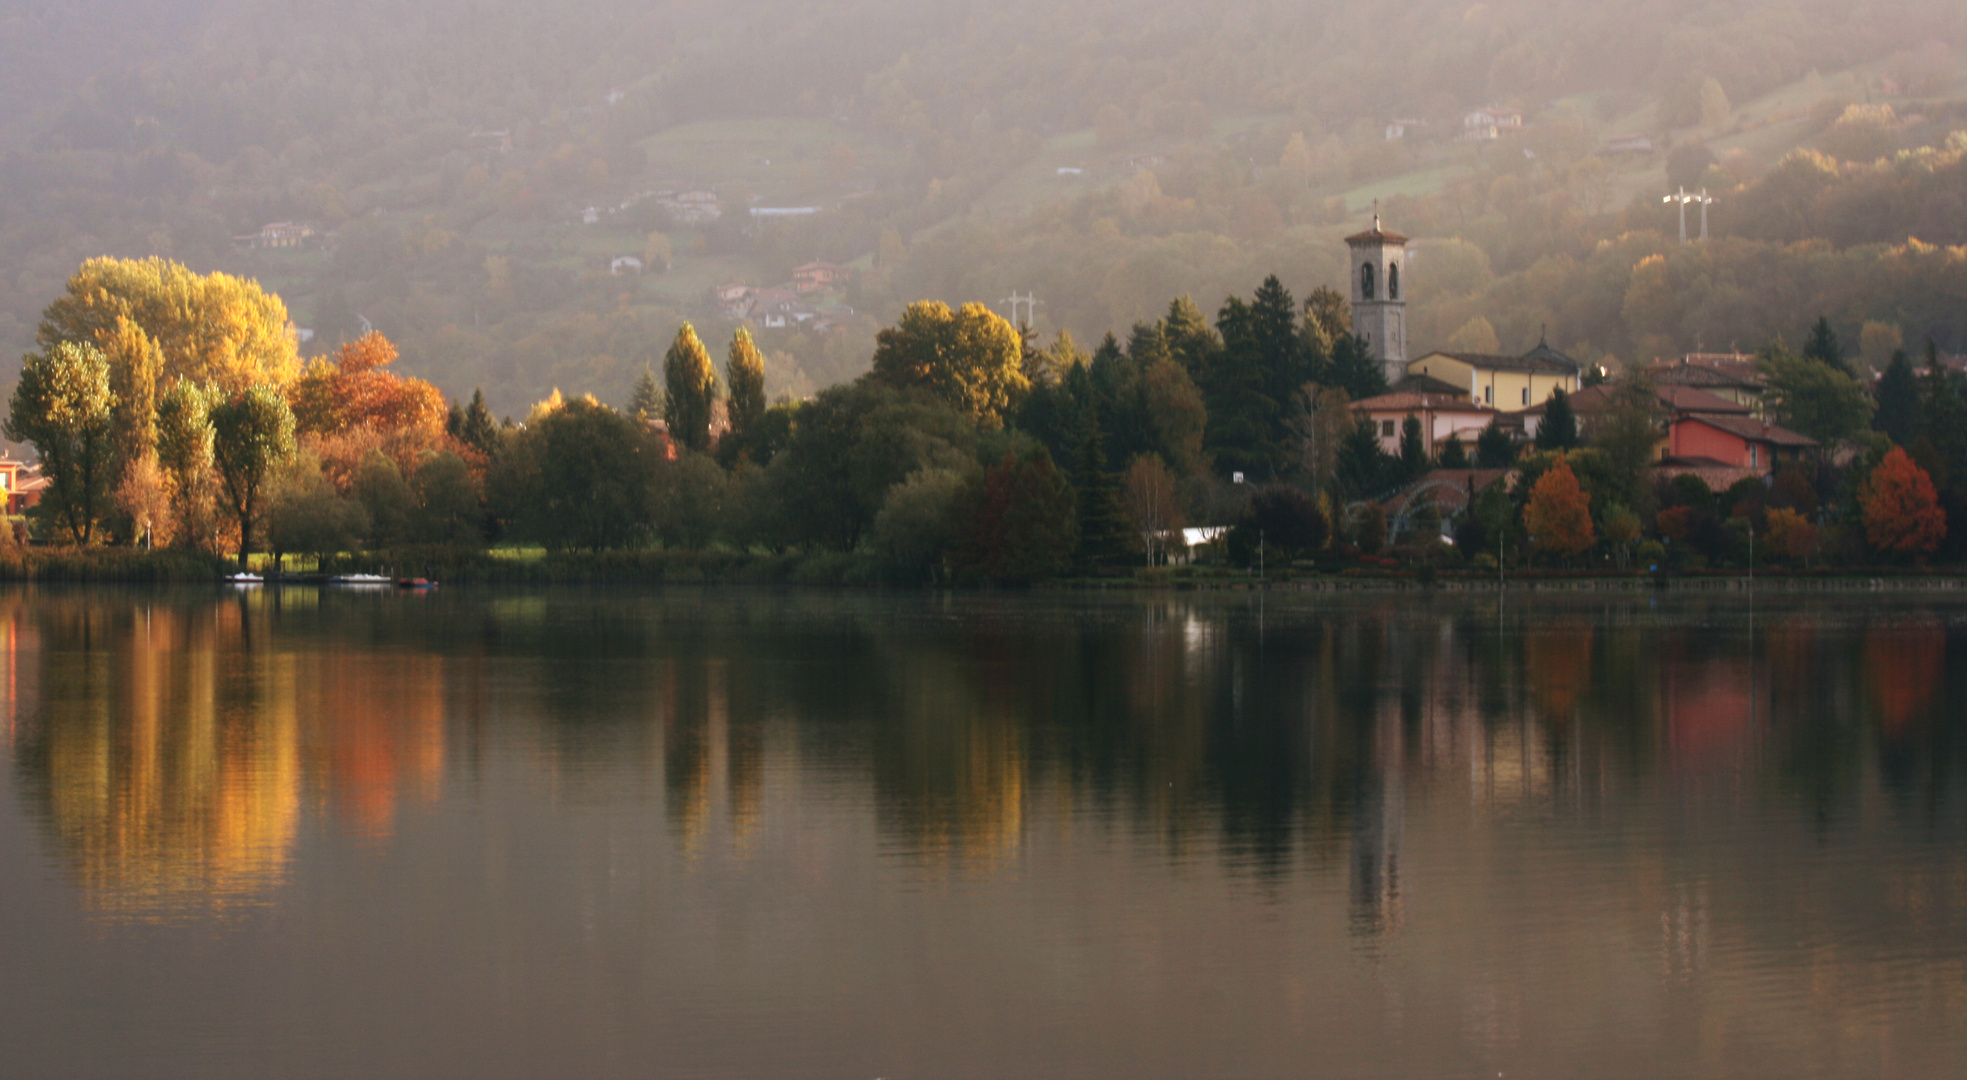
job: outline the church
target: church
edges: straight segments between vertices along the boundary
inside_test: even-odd
[[[1411,376],[1431,380],[1424,386],[1440,392],[1465,395],[1469,401],[1501,411],[1516,411],[1542,404],[1558,388],[1574,394],[1582,383],[1583,366],[1542,341],[1521,357],[1432,351],[1410,361],[1407,352],[1404,267],[1408,261],[1407,237],[1385,230],[1376,211],[1371,229],[1345,238],[1349,249],[1353,329],[1385,371],[1388,384],[1398,390]]]

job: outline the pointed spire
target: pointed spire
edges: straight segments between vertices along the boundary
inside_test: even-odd
[[[1377,232],[1381,230],[1381,217],[1379,205],[1379,198],[1373,199],[1373,230]]]

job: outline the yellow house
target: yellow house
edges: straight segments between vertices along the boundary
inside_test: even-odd
[[[1423,375],[1466,389],[1472,401],[1508,413],[1542,404],[1556,388],[1573,394],[1580,389],[1582,369],[1580,364],[1541,341],[1537,347],[1519,357],[1467,353],[1431,352],[1410,362],[1406,368],[1411,375]]]

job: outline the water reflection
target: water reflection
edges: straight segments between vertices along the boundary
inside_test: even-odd
[[[1876,1072],[1865,1046],[1927,1052],[1967,1008],[1967,807],[1961,769],[1967,606],[1937,602],[1761,601],[1638,598],[861,596],[768,593],[347,595],[19,591],[0,595],[12,788],[73,901],[98,920],[218,924],[246,937],[250,911],[293,919],[315,993],[352,946],[424,998],[399,1008],[415,1045],[430,1001],[467,1000],[533,1040],[486,1046],[493,1072],[551,1074],[560,1054],[634,1038],[594,1017],[647,1017],[662,1047],[698,1047],[701,1074],[793,1074],[763,1041],[689,1034],[788,1025],[801,1053],[818,1032],[919,1032],[924,1065],[955,1039],[1002,1074],[1041,1073],[974,1017],[1021,1017],[1025,1034],[1063,1024],[1055,1054],[1090,1039],[1109,1053],[1081,1073],[1209,1073],[1196,1018],[1229,1032],[1252,1073],[1285,1073],[1314,1043],[1361,1075],[1579,1074],[1609,1040],[1645,1046],[1651,1075],[1724,1075],[1827,1030],[1833,1067]]]

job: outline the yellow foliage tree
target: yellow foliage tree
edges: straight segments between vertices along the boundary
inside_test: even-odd
[[[161,379],[182,378],[236,392],[258,384],[283,386],[298,374],[297,347],[284,303],[252,281],[218,272],[202,276],[171,260],[154,257],[138,260],[101,257],[87,260],[67,283],[64,295],[45,308],[36,338],[44,349],[63,341],[85,341],[110,353],[119,339],[121,321],[133,323],[158,349]]]
[[[900,388],[925,387],[989,428],[1000,425],[1005,412],[1031,388],[1022,370],[1022,339],[1014,326],[981,304],[971,302],[954,311],[939,301],[919,301],[910,305],[895,326],[879,331],[871,374],[876,380]]]

